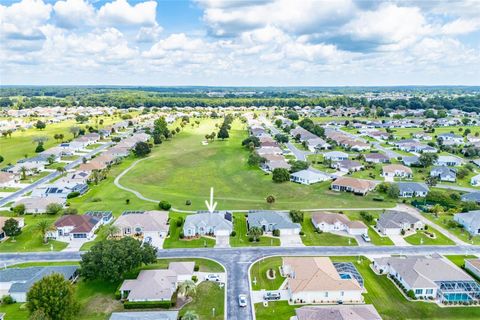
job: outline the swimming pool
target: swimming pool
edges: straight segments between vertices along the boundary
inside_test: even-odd
[[[472,299],[468,294],[462,293],[447,293],[443,295],[445,301],[456,302],[467,302],[472,300]]]

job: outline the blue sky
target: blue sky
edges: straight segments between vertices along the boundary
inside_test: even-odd
[[[404,0],[374,1],[334,0],[175,0],[165,1],[143,0],[113,0],[105,1],[83,0],[0,0],[0,84],[59,84],[176,85],[238,85],[279,86],[300,85],[323,86],[364,85],[480,85],[480,0],[449,1],[420,1]]]

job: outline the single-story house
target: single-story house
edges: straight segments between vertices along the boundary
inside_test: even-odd
[[[376,182],[368,180],[352,178],[350,177],[340,177],[333,181],[331,185],[331,189],[335,191],[352,192],[356,194],[362,195],[366,195],[368,192],[373,190],[376,186]]]
[[[453,144],[457,144],[459,145],[464,143],[464,139],[462,136],[451,133],[442,133],[437,136],[437,139],[442,141],[444,143],[447,141],[449,141],[453,143]]]
[[[376,226],[380,233],[387,235],[400,235],[402,231],[415,230],[423,229],[425,225],[421,220],[413,216],[406,212],[400,211],[389,211],[382,213],[377,222]]]
[[[5,222],[10,219],[12,219],[12,217],[8,217],[0,216],[0,241],[1,241],[7,237],[7,236],[4,231],[3,228],[5,226]],[[18,227],[21,228],[23,228],[25,224],[24,223],[24,218],[19,218],[13,217],[18,223]]]
[[[456,180],[456,169],[445,166],[436,166],[431,169],[430,174],[431,177],[435,177],[439,179],[441,181],[455,182]]]
[[[404,165],[409,166],[419,165],[420,164],[418,156],[405,156],[401,158]]]
[[[478,204],[480,204],[480,191],[476,192],[473,192],[464,194],[461,196],[461,200],[467,202],[474,202]]]
[[[314,152],[317,150],[329,149],[332,146],[323,139],[321,138],[316,137],[318,138],[315,138],[307,140],[307,146],[309,150],[309,151]]]
[[[480,297],[480,285],[475,280],[462,270],[449,261],[437,254],[430,256],[387,257],[374,259],[373,266],[377,271],[383,274],[387,274],[398,281],[405,287],[406,291],[412,290],[416,298],[431,298],[442,302],[457,301],[478,301]]]
[[[350,304],[363,302],[363,280],[356,269],[352,264],[334,265],[328,257],[283,257],[282,272],[287,278],[287,283],[286,287],[290,301],[295,304],[336,303],[348,303]]]
[[[331,152],[326,152],[324,155],[324,159],[330,160],[333,161],[337,161],[348,160],[349,156],[347,153],[339,151],[329,151]]]
[[[365,154],[363,155],[366,162],[373,163],[385,163],[389,162],[389,158],[385,155],[381,153],[368,153],[370,154]]]
[[[300,141],[306,141],[312,139],[319,138],[316,135],[299,126],[297,126],[297,127],[291,130],[290,133],[293,138],[296,138],[298,135],[300,139]]]
[[[62,206],[66,203],[65,199],[56,197],[40,198],[42,197],[28,197],[19,200],[14,203],[13,207],[17,206],[17,205],[21,204],[25,205],[26,213],[37,214],[41,214],[46,212],[46,209],[49,204],[54,203],[61,204]]]
[[[473,177],[472,177],[470,181],[471,185],[476,186],[480,186],[480,174],[477,175]]]
[[[345,148],[348,148],[355,151],[363,151],[368,150],[372,147],[367,143],[356,140],[354,140],[348,139],[350,140],[346,140],[341,143]]]
[[[247,219],[248,229],[255,227],[261,228],[265,232],[272,232],[275,230],[279,230],[281,235],[293,235],[297,234],[301,231],[301,227],[299,223],[293,223],[289,217],[288,218],[288,213],[283,213],[271,211],[259,211],[257,212],[252,212],[248,213]]]
[[[333,213],[327,212],[314,212],[312,216],[311,220],[314,227],[318,230],[325,232],[345,231],[349,234],[354,235],[361,235],[368,232],[368,228],[363,222],[356,220],[352,221],[342,214]]]
[[[332,179],[331,174],[326,173],[318,170],[314,168],[310,167],[310,168],[296,172],[295,172],[290,175],[290,179],[292,182],[296,182],[302,184],[309,185],[315,183],[331,180]]]
[[[471,234],[473,236],[480,235],[480,210],[476,210],[474,211],[464,212],[458,213],[454,215],[454,220],[463,226],[465,230]]]
[[[397,164],[389,164],[391,165],[387,165],[382,168],[382,175],[385,177],[395,177],[410,178],[413,176],[413,172],[410,168],[403,165]]]
[[[283,160],[276,160],[268,161],[263,164],[263,168],[269,171],[273,171],[274,169],[281,168],[285,169],[290,170],[291,166],[285,159],[281,159]]]
[[[161,211],[154,210],[150,211],[124,211],[121,216],[112,224],[120,229],[117,236],[124,237],[124,236],[149,237],[153,239],[160,238],[166,238],[169,232],[168,217],[168,211]]]
[[[402,197],[424,197],[428,195],[429,189],[427,185],[423,183],[413,182],[398,182],[397,184],[399,188],[399,196]]]
[[[94,217],[100,220],[102,224],[106,224],[110,223],[113,219],[113,216],[112,211],[88,211],[84,214],[93,217]]]
[[[231,212],[214,212],[212,213],[208,212],[206,213],[200,213],[189,215],[186,217],[183,228],[184,235],[187,237],[191,237],[199,235],[229,236],[233,230],[232,217]]]
[[[47,237],[51,239],[66,240],[66,241],[76,239],[86,239],[90,240],[94,238],[95,232],[102,224],[101,219],[87,215],[64,215],[57,220],[54,224],[56,230],[48,231]]]
[[[353,172],[362,170],[364,167],[360,162],[353,160],[340,160],[342,161],[332,162],[331,167],[343,172]]]
[[[108,320],[177,320],[178,316],[178,311],[137,311],[135,312],[113,312]]]
[[[435,161],[435,165],[442,166],[458,166],[462,165],[464,161],[459,157],[451,155],[439,155],[437,160]]]
[[[368,305],[336,305],[314,306],[305,306],[295,309],[296,315],[289,320],[383,320],[373,305]]]
[[[35,188],[32,192],[32,197],[51,197],[62,198],[66,199],[68,195],[72,193],[77,192],[81,195],[85,193],[88,189],[88,184],[84,182],[82,183],[74,182],[76,181],[71,182],[63,180],[59,180],[49,184],[45,184]]]
[[[474,259],[465,259],[465,269],[469,271],[475,275],[476,277],[480,278],[480,259],[478,258]]]
[[[34,283],[46,276],[54,273],[58,273],[64,276],[64,278],[74,282],[78,276],[78,266],[72,266],[51,266],[19,268],[9,268],[0,270],[0,296],[10,295],[16,302],[24,303],[26,300],[27,293]]]
[[[192,278],[194,271],[195,262],[180,262],[172,264],[171,262],[168,269],[141,270],[136,279],[126,280],[123,282],[119,290],[123,299],[136,302],[143,301],[170,301],[177,288],[180,283]]]
[[[0,170],[0,187],[10,187],[14,185],[19,182],[20,179],[18,175],[12,174],[14,173],[2,172]]]

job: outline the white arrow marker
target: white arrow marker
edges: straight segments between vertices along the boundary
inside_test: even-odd
[[[209,200],[205,200],[205,203],[210,213],[212,213],[214,212],[217,205],[217,202],[214,203],[213,200],[213,195],[214,191],[213,187],[211,187],[210,192],[210,202],[207,201]]]

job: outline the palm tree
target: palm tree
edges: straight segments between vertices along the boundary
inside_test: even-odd
[[[46,236],[48,232],[53,230],[53,227],[51,223],[47,220],[41,220],[36,226],[37,230],[41,233],[43,241],[45,244],[48,243],[48,240]]]
[[[118,226],[111,224],[105,226],[105,231],[107,234],[109,239],[113,237],[120,232],[120,228]]]
[[[179,285],[178,292],[182,295],[192,297],[196,292],[196,284],[191,280],[186,280]]]
[[[57,169],[56,170],[61,173],[64,174],[62,173],[66,172],[66,169],[63,167],[57,167]]]
[[[22,180],[26,180],[26,175],[28,170],[25,166],[21,166],[23,167],[20,167],[21,178]]]
[[[258,241],[256,240],[263,234],[263,230],[259,227],[251,227],[248,232],[248,235],[251,237],[253,237],[254,241]]]
[[[194,312],[190,310],[186,312],[181,318],[181,320],[197,320],[199,319],[198,315]]]

